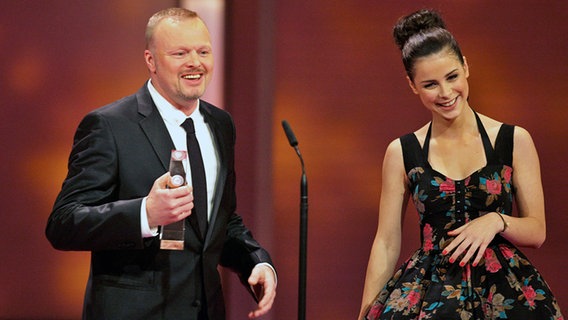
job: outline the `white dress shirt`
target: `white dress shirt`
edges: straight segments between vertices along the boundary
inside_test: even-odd
[[[199,110],[199,100],[198,105],[194,112],[189,116],[193,119],[197,138],[199,142],[205,169],[207,186],[208,208],[208,221],[211,217],[213,202],[213,197],[215,193],[219,168],[219,158],[215,146],[215,141],[213,134]],[[150,81],[148,81],[148,90],[164,121],[174,145],[177,150],[187,150],[187,142],[186,133],[181,124],[188,118],[184,113],[173,106],[162,96],[157,91]],[[147,218],[146,205],[147,197],[143,198],[140,212],[141,216],[141,229],[143,237],[155,237],[158,233],[158,228],[150,228]],[[186,180],[191,186],[191,173],[188,159],[184,163],[184,168],[186,172]],[[266,265],[271,269],[277,282],[277,277],[276,272],[270,264],[266,263],[258,263],[257,265]],[[253,294],[256,291],[252,290]]]
[[[199,142],[206,174],[208,206],[207,218],[210,220],[213,206],[213,197],[215,193],[219,168],[219,158],[215,146],[215,140],[212,132],[209,127],[205,122],[203,116],[199,110],[199,100],[198,105],[195,110],[189,117],[193,119],[197,139]],[[173,106],[162,96],[157,91],[150,80],[147,85],[151,96],[165,124],[176,149],[187,151],[187,143],[186,132],[181,125],[188,117],[181,111]],[[141,228],[143,237],[152,237],[157,235],[157,228],[151,228],[148,224],[146,208],[146,202],[147,196],[142,200],[141,213]],[[191,171],[189,164],[189,159],[184,160],[184,168],[186,172],[186,180],[190,186],[192,184]]]

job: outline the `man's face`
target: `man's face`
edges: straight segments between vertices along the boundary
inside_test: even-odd
[[[159,93],[163,96],[176,108],[191,113],[196,105],[197,101],[204,93],[212,75],[213,69],[213,60],[212,49],[209,32],[203,22],[197,18],[179,20],[179,19],[166,18],[157,25],[154,31],[153,41],[149,44],[149,49],[145,51],[145,60],[150,72],[152,83]]]

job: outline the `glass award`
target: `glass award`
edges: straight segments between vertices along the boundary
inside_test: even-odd
[[[161,226],[160,235],[160,249],[173,250],[184,250],[185,219],[167,225]],[[186,173],[183,164],[187,157],[187,151],[177,150],[172,150],[169,168],[171,178],[168,184],[168,188],[177,188],[186,185]]]

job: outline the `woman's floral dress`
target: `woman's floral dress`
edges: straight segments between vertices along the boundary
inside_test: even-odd
[[[441,254],[442,250],[453,238],[447,235],[447,231],[452,230],[480,216],[492,212],[511,215],[514,190],[512,163],[513,137],[514,126],[502,125],[493,149],[487,134],[476,114],[478,127],[482,139],[488,164],[463,180],[453,180],[434,170],[427,161],[431,127],[428,132],[422,149],[415,135],[411,134],[401,137],[405,166],[408,175],[412,199],[419,214],[422,246],[399,268],[378,295],[367,314],[367,319],[501,319],[528,320],[563,319],[559,307],[548,286],[538,271],[517,248],[498,234],[485,251],[483,260],[475,267],[469,263],[462,267],[457,263],[449,263],[449,257]]]

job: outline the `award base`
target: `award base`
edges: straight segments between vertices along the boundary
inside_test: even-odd
[[[184,241],[176,240],[163,240],[163,238],[160,242],[160,249],[171,250],[183,250],[184,246]]]
[[[160,249],[173,250],[184,250],[184,240],[185,222],[186,221],[182,220],[165,226],[163,226],[160,234]]]

